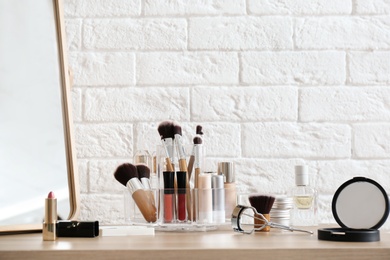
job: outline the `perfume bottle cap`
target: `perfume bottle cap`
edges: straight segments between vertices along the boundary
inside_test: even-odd
[[[305,186],[309,185],[309,181],[308,166],[306,165],[296,165],[295,168],[295,182],[297,186]]]
[[[219,162],[218,165],[218,174],[221,175],[225,176],[225,183],[234,183],[235,181],[234,166],[233,162]]]
[[[222,175],[212,175],[212,188],[217,189],[225,188],[224,187],[224,179]]]

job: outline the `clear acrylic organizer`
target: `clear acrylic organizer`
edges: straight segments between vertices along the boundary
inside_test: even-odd
[[[156,230],[163,231],[205,231],[216,230],[219,226],[226,225],[230,225],[230,213],[222,210],[225,206],[224,200],[226,188],[194,188],[194,182],[195,168],[192,172],[192,176],[190,180],[190,188],[177,188],[177,176],[179,169],[179,164],[178,159],[171,160],[175,170],[175,187],[169,188],[164,187],[164,173],[167,169],[165,148],[159,145],[156,151],[156,164],[157,168],[156,175],[151,177],[157,179],[154,186],[151,191],[153,195],[156,208],[156,215],[157,217],[155,222],[147,222],[140,211],[128,189],[124,189],[125,215],[125,222],[132,225],[140,225],[153,226]],[[189,162],[193,147],[193,145],[183,147],[187,153],[186,162]],[[203,163],[203,147],[200,148],[201,164]],[[171,151],[176,149],[168,147]]]

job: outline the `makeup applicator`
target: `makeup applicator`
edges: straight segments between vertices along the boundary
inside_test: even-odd
[[[262,214],[269,222],[270,220],[270,212],[272,207],[275,200],[275,197],[267,195],[250,195],[249,197],[249,201],[252,207],[254,207],[258,213]],[[256,214],[255,213],[254,220],[254,227],[257,228],[266,224],[261,218],[257,218]],[[269,226],[265,226],[264,228],[260,230],[256,230],[256,231],[263,232],[267,232],[271,231]]]
[[[171,121],[164,121],[159,124],[158,129],[162,142],[163,147],[165,151],[166,161],[166,165],[167,171],[174,171],[173,164],[172,166],[173,150],[174,129],[173,122]]]
[[[157,220],[157,216],[156,207],[151,203],[149,194],[143,189],[143,186],[138,177],[138,172],[136,166],[126,163],[119,166],[114,173],[115,179],[123,185],[127,187],[132,195],[134,201],[141,212],[144,218],[148,222],[154,222]]]
[[[137,170],[138,176],[141,182],[145,189],[149,190],[151,189],[150,178],[150,168],[144,164],[137,164],[135,165]]]
[[[176,123],[173,124],[174,132],[174,142],[175,142],[178,153],[179,161],[179,166],[180,172],[186,172],[185,173],[185,187],[180,190],[180,192],[184,192],[186,195],[186,199],[187,203],[186,204],[188,216],[191,218],[191,196],[190,192],[186,192],[190,190],[189,175],[187,171],[186,155],[182,139],[182,130],[181,126]],[[179,173],[179,172],[177,172],[177,177]]]
[[[198,182],[198,177],[201,172],[200,163],[201,160],[200,147],[202,144],[202,139],[200,136],[196,136],[193,140],[194,144],[194,163],[195,171],[194,180],[194,184],[195,188],[198,188],[199,183]]]
[[[187,172],[186,155],[185,150],[183,145],[182,134],[182,130],[181,126],[175,123],[173,123],[174,140],[178,152],[179,164],[180,171],[184,171]]]
[[[150,178],[150,168],[144,164],[136,164],[136,165],[138,176],[145,190],[149,197],[151,205],[152,204],[155,208],[155,200],[154,195],[151,189]]]
[[[201,125],[197,125],[196,128],[196,134],[199,135],[203,136],[202,127]]]
[[[195,154],[195,146],[193,146],[193,149],[192,149],[188,165],[188,179],[191,179],[191,176],[195,159],[194,152]],[[197,125],[196,128],[196,135],[203,136],[202,127],[201,125]]]

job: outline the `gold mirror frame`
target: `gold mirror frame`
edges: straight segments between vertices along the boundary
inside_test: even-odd
[[[79,187],[76,157],[73,133],[73,126],[71,112],[72,108],[71,101],[71,79],[70,70],[68,66],[67,58],[66,41],[62,0],[52,0],[55,14],[55,21],[56,25],[59,61],[59,67],[61,79],[61,96],[63,120],[65,144],[65,150],[67,166],[68,185],[69,193],[70,212],[69,213],[68,219],[72,220],[78,218],[80,201],[79,196]],[[24,224],[16,225],[0,226],[0,234],[10,234],[25,233],[42,232],[42,223],[38,224]],[[42,203],[44,203],[44,198],[42,198]]]

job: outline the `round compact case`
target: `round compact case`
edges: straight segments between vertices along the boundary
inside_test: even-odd
[[[342,228],[326,228],[318,230],[318,240],[340,241],[361,242],[371,242],[380,240],[380,233],[378,229],[385,223],[389,213],[389,198],[382,186],[373,180],[363,177],[356,177],[341,185],[336,192],[332,201],[332,212],[335,220]]]

